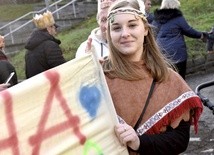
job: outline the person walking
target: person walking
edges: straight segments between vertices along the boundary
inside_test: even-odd
[[[186,45],[184,36],[197,39],[203,39],[207,36],[201,32],[194,29],[188,24],[183,14],[179,8],[180,4],[179,0],[162,0],[162,2],[160,8],[155,10],[154,13],[154,19],[152,23],[152,24],[155,28],[156,37],[157,41],[161,47],[163,52],[168,58],[172,60],[174,64],[177,68],[180,75],[185,79],[186,71],[187,58],[188,56],[187,51],[187,47]]]
[[[118,118],[120,123],[115,126],[115,133],[122,146],[127,146],[130,155],[176,155],[182,152],[187,148],[190,136],[190,126],[194,125],[196,133],[198,121],[203,109],[202,103],[200,99],[181,77],[171,68],[171,64],[166,60],[159,49],[154,37],[151,27],[146,18],[144,3],[140,0],[120,0],[113,3],[109,9],[108,18],[107,38],[110,52],[109,57],[105,58],[103,62],[101,62],[107,83]]]
[[[25,46],[27,50],[25,56],[25,70],[26,78],[29,78],[47,70],[62,64],[66,62],[63,56],[62,50],[61,50],[59,44],[60,46],[61,41],[55,38],[55,37],[57,33],[57,29],[58,25],[55,24],[55,21],[51,12],[47,11],[47,12],[43,13],[43,15],[36,15],[33,19],[34,23],[37,28],[37,29],[33,31],[28,40]]]

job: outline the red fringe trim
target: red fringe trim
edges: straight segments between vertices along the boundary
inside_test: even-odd
[[[165,126],[167,126],[169,125],[183,114],[187,109],[192,110],[193,110],[193,114],[190,117],[191,121],[191,125],[194,125],[195,134],[197,134],[198,130],[198,123],[200,116],[202,113],[203,109],[203,105],[199,97],[192,97],[186,100],[179,106],[174,109],[165,116],[158,122],[149,130],[145,133],[148,134],[155,134],[160,133],[160,129]]]

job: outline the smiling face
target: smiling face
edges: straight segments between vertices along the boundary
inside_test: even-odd
[[[110,21],[110,35],[111,41],[114,47],[125,57],[131,61],[137,61],[141,60],[141,58],[143,50],[144,36],[146,36],[148,32],[148,31],[145,27],[144,23],[140,17],[136,15],[127,13],[122,13],[118,14],[115,14],[111,23]]]

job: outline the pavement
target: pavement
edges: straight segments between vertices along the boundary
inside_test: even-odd
[[[193,128],[191,128],[191,136],[189,145],[187,149],[182,155],[214,155],[214,115],[210,109],[204,106],[204,109],[199,121],[199,123],[198,134],[195,134]],[[207,73],[201,73],[190,75],[186,77],[186,81],[193,90],[195,91],[196,87],[202,83],[204,83],[210,81],[214,81],[214,71]],[[206,97],[214,104],[214,85],[209,87],[205,88],[200,91],[202,95]]]

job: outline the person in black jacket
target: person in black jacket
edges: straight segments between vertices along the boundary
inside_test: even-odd
[[[6,55],[5,55],[3,50],[5,45],[4,41],[4,37],[0,35],[0,84],[5,83],[7,79],[13,71],[14,73],[14,74],[12,78],[9,82],[9,85],[6,86],[13,86],[17,84],[18,82],[15,68],[14,67],[9,61]]]
[[[13,71],[14,73],[14,74],[12,78],[9,82],[10,86],[13,86],[17,84],[18,83],[16,71],[13,65],[8,61],[4,60],[0,60],[0,74],[1,72],[0,79],[0,83],[5,83],[7,79]]]
[[[25,57],[25,70],[26,78],[29,78],[47,70],[62,64],[66,61],[64,60],[63,54],[59,46],[61,42],[61,41],[57,39],[54,37],[57,33],[57,27],[58,27],[55,23],[53,16],[51,12],[47,11],[42,15],[36,15],[33,20],[35,25],[36,25],[37,29],[33,31],[25,46],[26,50],[27,49]]]

